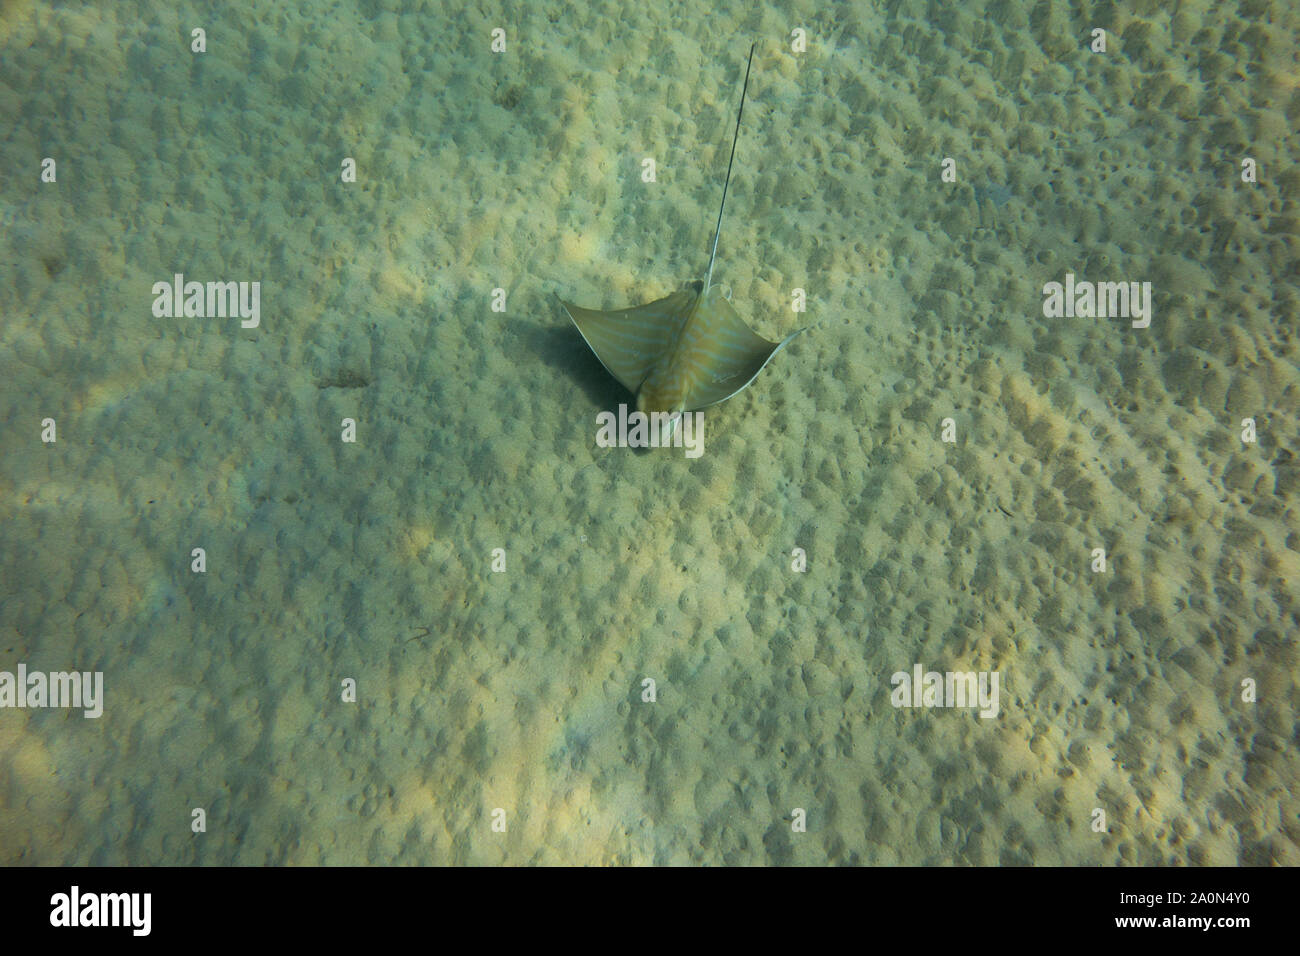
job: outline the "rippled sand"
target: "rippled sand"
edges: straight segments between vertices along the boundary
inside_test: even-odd
[[[0,710],[0,862],[52,863],[1297,863],[1297,417],[1295,152],[1297,15],[1289,6],[1209,4],[1067,7],[997,2],[927,20],[927,3],[802,10],[711,4],[671,16],[642,4],[532,5],[505,24],[441,6],[361,16],[314,1],[207,23],[208,53],[189,52],[190,15],[147,4],[66,11],[20,2],[0,12],[1,205],[0,669],[102,670],[108,700],[98,721],[56,710]],[[811,325],[743,394],[707,412],[704,456],[596,448],[596,414],[625,401],[553,299],[614,308],[662,296],[704,272],[749,40],[759,40],[715,274],[747,322],[770,340]],[[919,664],[938,671],[998,671],[999,716],[891,707],[891,675]],[[1042,286],[1066,276],[1153,283],[1154,321],[1043,318]],[[261,281],[261,320],[153,317],[151,286],[178,272],[198,281]],[[1107,54],[1086,49],[1094,25],[1110,29]],[[1259,161],[1258,185],[1239,181],[1244,156]],[[44,156],[57,160],[57,184],[37,182]],[[808,30],[807,53],[789,52],[793,28]],[[489,51],[494,26],[507,28],[507,52]],[[808,313],[790,312],[793,288],[807,290]],[[356,159],[358,182],[339,182],[344,157]],[[56,419],[58,443],[40,443],[44,418]]]

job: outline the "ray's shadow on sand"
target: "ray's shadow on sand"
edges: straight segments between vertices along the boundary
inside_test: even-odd
[[[536,322],[513,320],[511,331],[526,345],[531,354],[541,359],[543,363],[575,381],[590,404],[590,412],[593,423],[597,414],[604,410],[616,411],[621,402],[633,406],[635,399],[622,385],[611,376],[588,346],[576,328],[566,319],[565,327],[545,326]],[[556,303],[555,310],[563,314],[561,307]]]
[[[573,409],[577,415],[588,420],[594,435],[596,427],[596,416],[603,411],[617,412],[619,404],[628,404],[630,412],[635,406],[635,396],[629,392],[608,372],[564,313],[559,303],[552,300],[555,311],[565,319],[565,326],[546,326],[537,321],[517,319],[510,322],[510,330],[527,349],[547,366],[574,381],[583,392],[586,407]],[[637,457],[650,453],[651,448],[633,448]]]

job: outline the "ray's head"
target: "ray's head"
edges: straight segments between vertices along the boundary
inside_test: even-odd
[[[644,387],[636,394],[636,410],[645,414],[649,420],[649,428],[658,429],[657,442],[661,447],[668,444],[673,434],[681,422],[684,409],[680,407],[672,408],[661,401],[656,400],[655,393]]]

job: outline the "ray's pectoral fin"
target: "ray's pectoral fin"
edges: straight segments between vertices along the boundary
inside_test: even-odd
[[[699,294],[699,283],[694,283],[668,296],[643,305],[626,309],[601,311],[582,308],[560,300],[562,305],[590,348],[609,373],[631,392],[636,393],[656,363],[669,349],[674,335],[689,315]]]
[[[710,290],[697,310],[697,319],[709,333],[696,347],[694,356],[698,368],[686,404],[687,409],[697,410],[719,403],[733,396],[751,384],[771,359],[805,329],[796,330],[778,342],[771,342],[753,332],[726,299]]]

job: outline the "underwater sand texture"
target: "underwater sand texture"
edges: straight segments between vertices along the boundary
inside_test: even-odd
[[[1269,864],[1299,864],[1297,416],[1297,11],[1289,4],[1036,3],[751,5],[328,3],[212,8],[142,3],[0,7],[0,290],[0,668],[103,670],[107,703],[98,721],[56,710],[0,710],[0,863]],[[714,279],[764,338],[811,325],[748,390],[707,413],[704,456],[596,448],[596,414],[631,398],[605,375],[553,298],[609,309],[662,296],[704,272],[748,43],[759,41]],[[1117,319],[1044,319],[1041,288],[1067,274],[1154,282],[1155,319],[1146,331]],[[1000,715],[893,709],[889,675],[914,665],[1001,672]],[[261,280],[261,327],[226,319],[154,319],[150,287],[178,272],[197,280]],[[1092,26],[1110,30],[1108,54],[1085,49]],[[36,182],[43,156],[58,159],[58,185]],[[1238,181],[1243,155],[1259,159],[1258,185]],[[189,52],[191,26],[207,26],[208,53]],[[958,159],[959,183],[939,182],[942,157]],[[507,53],[488,51],[492,27],[508,27]],[[1258,444],[1239,441],[1241,418],[1257,419]],[[808,313],[790,312],[791,288],[808,289]],[[1092,548],[1107,548],[1109,571],[1089,573]],[[57,419],[57,445],[38,442],[44,417]],[[793,28],[808,30],[808,53],[789,53]],[[191,548],[206,548],[208,572],[189,572]],[[357,419],[357,443],[339,442],[342,418]],[[346,156],[357,159],[358,183],[338,182]],[[657,158],[658,183],[640,181],[643,157]],[[207,810],[207,833],[190,833],[192,808]],[[339,702],[343,679],[357,680],[358,703]],[[958,425],[956,446],[938,441],[945,417]]]

